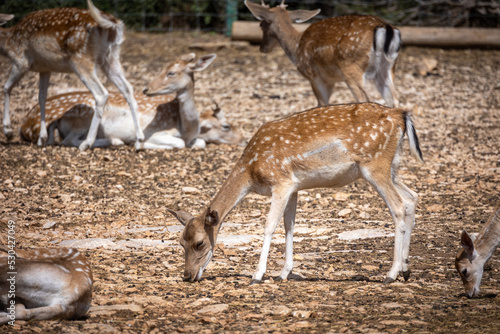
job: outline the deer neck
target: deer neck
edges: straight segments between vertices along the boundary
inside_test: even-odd
[[[189,86],[184,89],[180,90],[177,94],[177,98],[179,102],[180,130],[179,128],[181,138],[185,141],[188,147],[198,136],[200,132],[200,126],[199,115],[195,105],[194,96],[194,85],[192,82]]]
[[[296,30],[293,26],[291,22],[287,22],[284,24],[280,25],[276,34],[278,40],[285,53],[294,64],[296,64],[296,56],[300,39],[302,35],[302,33]]]
[[[232,171],[220,189],[211,202],[208,209],[217,211],[219,218],[219,223],[214,228],[214,239],[215,241],[224,220],[229,213],[250,191],[250,179],[244,170],[237,165]]]
[[[476,251],[481,259],[485,262],[489,260],[493,253],[500,245],[500,207],[497,207],[496,211],[493,215],[487,226],[482,230],[477,238],[474,242],[474,246]]]

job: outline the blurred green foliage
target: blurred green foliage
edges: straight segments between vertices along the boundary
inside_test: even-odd
[[[321,12],[315,20],[322,18],[355,13],[377,15],[394,24],[399,25],[467,26],[500,27],[500,8],[497,0],[470,1],[462,0],[372,0],[287,0],[288,9],[313,9],[320,8]],[[229,1],[236,4],[238,14],[236,18],[246,20],[255,20],[241,0],[93,0],[94,4],[100,9],[113,15],[123,20],[129,29],[145,31],[202,30],[209,31],[224,32],[226,28],[227,10]],[[36,10],[59,7],[74,7],[87,8],[87,0],[0,0],[0,12],[15,14],[15,18],[9,25],[15,24],[28,13]],[[281,3],[280,0],[265,1],[273,7]],[[249,1],[260,2],[256,0]]]

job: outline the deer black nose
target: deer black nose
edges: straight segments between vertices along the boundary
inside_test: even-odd
[[[194,280],[192,276],[189,272],[185,271],[184,274],[183,281],[189,282],[193,282]]]

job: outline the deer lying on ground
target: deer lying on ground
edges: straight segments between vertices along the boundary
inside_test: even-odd
[[[260,50],[266,53],[271,52],[276,45],[280,44],[286,54],[297,67],[300,73],[309,80],[318,102],[318,106],[323,106],[328,104],[336,82],[345,81],[350,89],[356,101],[361,102],[370,101],[363,85],[365,80],[374,81],[376,87],[389,107],[398,106],[393,82],[394,78],[394,67],[402,41],[400,31],[376,16],[349,15],[325,19],[311,25],[302,33],[298,32],[291,23],[302,23],[319,14],[320,10],[309,11],[303,10],[287,11],[283,1],[279,6],[270,9],[268,5],[253,3],[245,0],[245,4],[252,14],[261,21],[260,25],[263,31],[263,39]]]
[[[176,75],[167,76],[168,81],[158,83],[160,88],[171,89],[171,94],[163,94],[152,96],[141,95],[137,96],[139,123],[145,135],[144,148],[149,149],[155,148],[162,149],[182,148],[188,146],[204,148],[206,143],[229,144],[240,144],[243,139],[242,135],[233,129],[216,103],[214,108],[199,115],[195,107],[194,98],[194,79],[192,71],[205,69],[213,60],[215,55],[203,56],[196,64],[194,54],[184,55],[180,60],[170,64],[165,68],[168,73],[175,71]],[[86,135],[94,112],[94,102],[90,93],[86,92],[72,92],[51,97],[47,101],[47,121],[49,125],[49,145],[54,144],[54,130],[57,129],[62,140],[61,145],[68,146],[77,146]],[[132,124],[126,114],[126,102],[118,93],[111,93],[109,97],[94,146],[104,147],[112,145],[132,144],[135,140]],[[37,140],[38,127],[40,126],[38,109],[36,105],[29,113],[21,128],[21,135],[23,139],[33,142]],[[160,76],[163,80],[166,76],[164,70]]]
[[[390,283],[402,272],[404,279],[408,280],[410,272],[408,266],[410,238],[414,224],[418,195],[396,178],[405,132],[408,136],[411,153],[422,161],[418,139],[410,114],[401,110],[388,108],[374,103],[325,106],[294,114],[283,119],[264,124],[252,138],[222,187],[205,210],[195,217],[185,212],[168,210],[185,226],[180,241],[185,251],[185,262],[184,281],[200,281],[204,270],[211,260],[222,223],[230,211],[250,192],[272,197],[271,204],[264,230],[264,239],[259,262],[251,282],[260,282],[264,276],[272,235],[284,215],[285,234],[285,263],[279,278],[285,280],[293,269],[293,232],[298,194],[300,190],[323,187],[341,187],[362,178],[369,182],[386,202],[395,223],[394,263],[383,282]]]
[[[96,67],[100,67],[109,80],[116,86],[129,105],[135,130],[137,150],[141,148],[144,136],[137,120],[137,104],[134,98],[132,87],[126,79],[119,58],[120,46],[124,40],[124,23],[112,16],[101,12],[88,0],[88,10],[73,8],[59,8],[36,11],[28,15],[15,26],[8,29],[0,29],[0,51],[12,61],[13,66],[9,77],[4,86],[4,112],[3,125],[5,134],[9,140],[12,136],[9,107],[11,90],[28,71],[40,72],[39,91],[39,99],[41,122],[38,145],[45,145],[48,137],[45,118],[45,105],[51,72],[76,73],[94,97],[96,105],[94,114],[86,140],[80,144],[80,149],[84,150],[93,146],[104,108],[108,99],[108,93],[97,76]]]
[[[461,236],[461,246],[463,247],[457,255],[455,262],[455,266],[464,285],[466,293],[469,298],[475,297],[478,295],[482,278],[485,263],[489,260],[494,252],[500,245],[500,202],[499,202],[487,225],[484,227],[475,240],[464,230]]]
[[[75,319],[85,317],[91,305],[93,279],[91,269],[86,257],[76,249],[60,248],[54,248],[31,250],[24,250],[16,249],[16,255],[10,255],[8,247],[0,246],[0,303],[5,307],[0,314],[0,324],[5,324],[17,320]]]

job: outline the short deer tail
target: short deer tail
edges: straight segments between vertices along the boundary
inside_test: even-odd
[[[375,28],[374,37],[374,49],[379,52],[383,51],[386,57],[391,60],[394,61],[398,56],[402,43],[401,35],[399,30],[394,28],[391,25],[387,24],[384,26],[380,26]]]
[[[403,118],[405,122],[406,131],[405,131],[408,137],[409,141],[410,150],[413,156],[414,156],[421,162],[423,162],[423,158],[419,143],[419,140],[412,119],[411,114],[408,112],[403,112]]]
[[[106,29],[112,30],[115,34],[111,35],[113,42],[119,45],[124,41],[124,25],[122,21],[115,18],[107,14],[103,14],[93,3],[91,0],[87,0],[87,4],[89,9],[90,14],[100,27]]]

